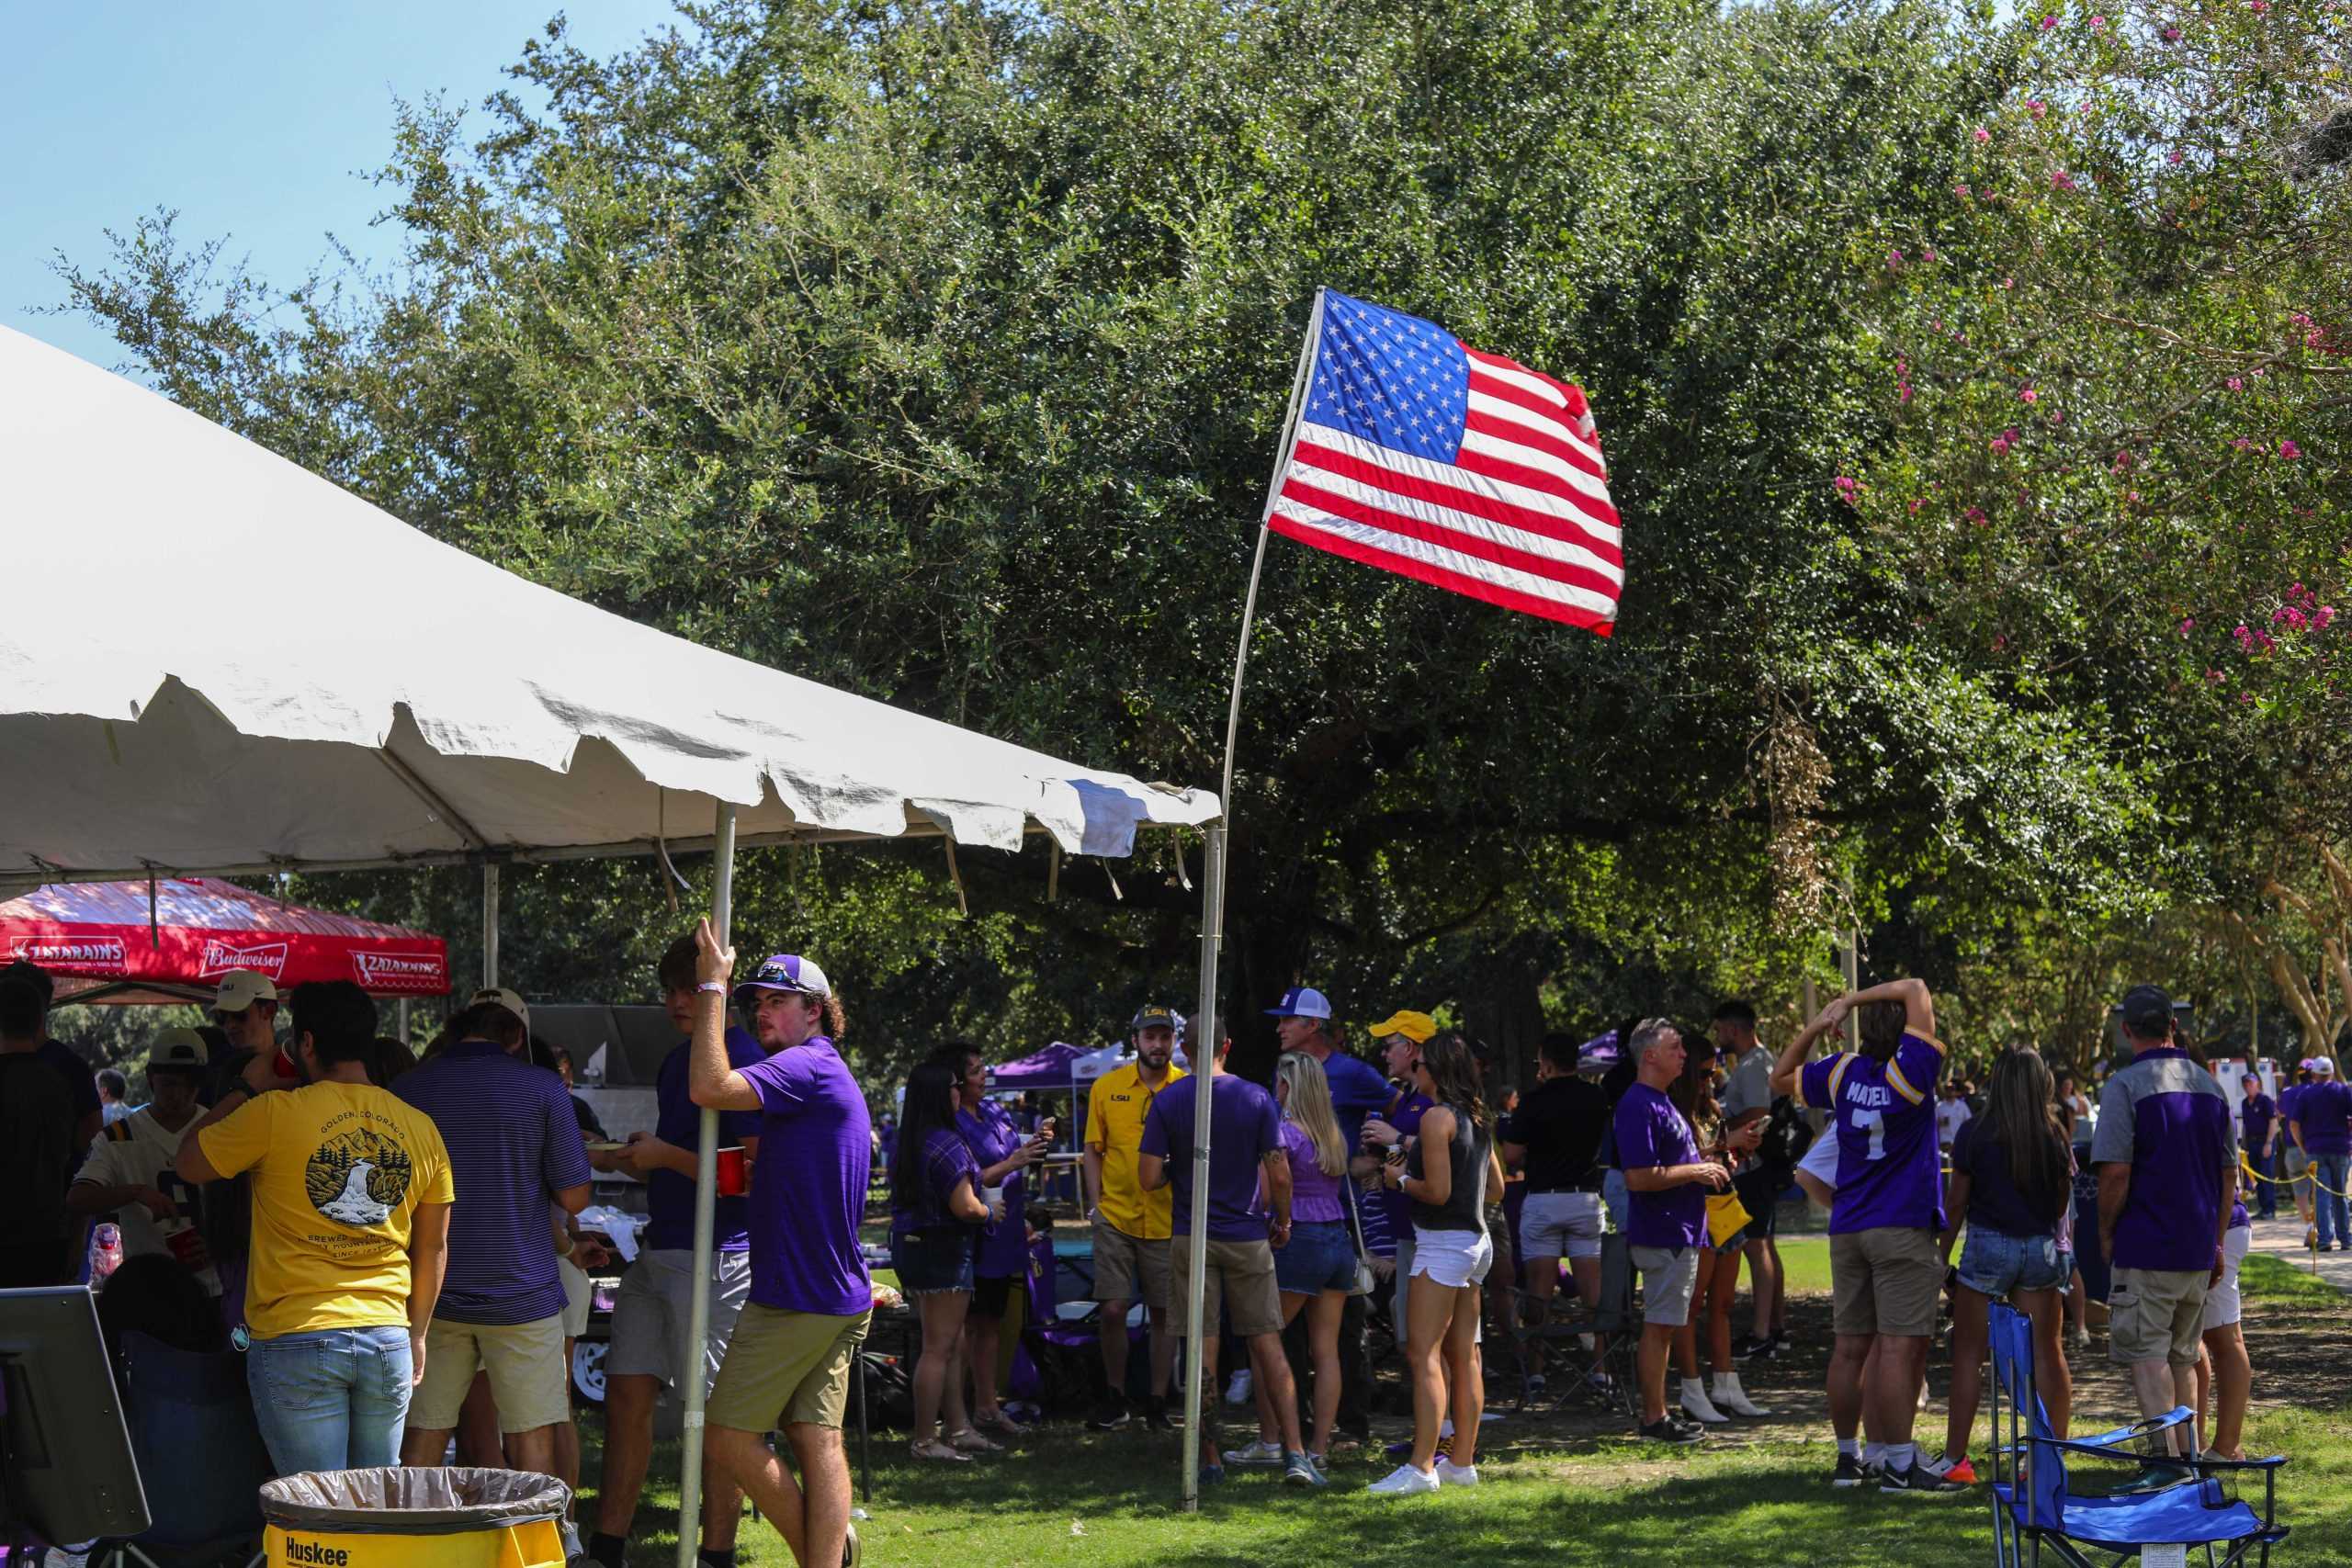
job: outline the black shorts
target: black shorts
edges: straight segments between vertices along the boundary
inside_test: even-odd
[[[1769,1239],[1776,1234],[1778,1195],[1789,1183],[1776,1173],[1758,1170],[1745,1173],[1735,1179],[1734,1190],[1751,1217],[1747,1238],[1751,1241]]]
[[[970,1316],[997,1320],[1002,1319],[1006,1313],[1014,1280],[1009,1277],[978,1277],[974,1283],[974,1293],[968,1311]]]

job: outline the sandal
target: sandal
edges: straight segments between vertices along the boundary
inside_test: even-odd
[[[1003,1445],[994,1441],[969,1426],[962,1430],[947,1435],[944,1440],[956,1450],[967,1455],[984,1452],[1003,1452]]]
[[[1024,1435],[1028,1429],[1000,1411],[987,1416],[975,1416],[972,1425],[973,1430],[984,1433],[992,1433],[1000,1437],[1017,1439]]]
[[[911,1457],[917,1460],[940,1461],[970,1462],[971,1455],[935,1438],[913,1441],[910,1446]]]

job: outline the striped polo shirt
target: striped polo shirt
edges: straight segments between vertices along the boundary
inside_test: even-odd
[[[536,1322],[562,1313],[565,1292],[556,1264],[549,1207],[556,1191],[588,1183],[593,1177],[570,1097],[559,1076],[510,1055],[494,1042],[458,1043],[400,1078],[391,1092],[432,1120],[443,1139],[460,1197],[451,1209],[446,1277],[435,1316],[451,1322],[498,1327]]]

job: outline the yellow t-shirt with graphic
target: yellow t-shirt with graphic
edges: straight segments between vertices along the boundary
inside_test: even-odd
[[[417,1205],[454,1201],[454,1182],[443,1141],[431,1120],[379,1087],[329,1081],[259,1095],[198,1134],[199,1145],[213,1168],[225,1178],[251,1169],[253,1235],[245,1299],[245,1319],[255,1335],[266,1337],[321,1330],[406,1325],[411,1275],[408,1247]]]
[[[1085,1143],[1102,1150],[1102,1183],[1099,1204],[1102,1218],[1122,1233],[1144,1240],[1168,1239],[1171,1235],[1172,1190],[1168,1185],[1148,1193],[1141,1190],[1137,1168],[1144,1119],[1158,1093],[1187,1075],[1172,1064],[1159,1086],[1145,1086],[1136,1064],[1125,1064],[1096,1079],[1089,1099]]]

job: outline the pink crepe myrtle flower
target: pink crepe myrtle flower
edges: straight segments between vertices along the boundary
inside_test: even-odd
[[[2179,635],[2185,638],[2193,631],[2197,624],[2196,620],[2192,616],[2182,620],[2179,625]]]
[[[2107,26],[2107,18],[2102,15],[2094,15],[2089,19],[2089,28],[2094,31],[2104,30]]]
[[[2062,169],[2052,172],[2051,182],[2052,188],[2064,191],[2075,191],[2077,187],[2075,177],[2067,171]]]
[[[2178,165],[2184,162],[2185,154],[2181,149],[2176,148],[2169,151],[2167,154],[2168,164]]]
[[[2183,35],[2181,29],[2177,27],[2166,27],[2162,30],[2161,37],[2166,42],[2178,42]]]
[[[2321,605],[2312,613],[2312,623],[2314,630],[2324,630],[2335,617],[2335,613],[2331,605]]]
[[[2005,455],[2011,449],[2012,440],[2007,434],[1995,437],[1990,444],[1990,449],[1993,454],[1998,456]]]
[[[2005,276],[2000,286],[2006,290],[2013,290],[2015,287],[2015,280],[2013,276]]]
[[[2046,105],[2042,100],[2033,99],[2028,101],[2027,106],[2032,116],[2037,118],[2042,118],[2046,110]]]
[[[1986,525],[1988,522],[1987,514],[1980,508],[1972,506],[1963,514],[1964,519],[1975,526],[1982,527]]]
[[[2218,669],[2209,669],[2206,674],[2206,679],[2211,682],[2220,682],[2226,679],[2225,672]]]
[[[1886,265],[1889,271],[1899,271],[1905,261],[1905,253],[1899,249],[1891,249],[1886,257]]]
[[[2249,8],[2256,15],[2266,14],[2270,7],[2267,0],[2249,0]]]
[[[1906,380],[1897,382],[1898,402],[1906,405],[1912,400],[1914,389],[1911,384]]]
[[[2237,701],[2242,705],[2251,705],[2256,701],[2252,692],[2242,692],[2238,694]]]
[[[1974,129],[1973,135],[1975,141],[1981,144],[1987,142],[1991,140],[1991,133],[1987,128],[1980,127]]]
[[[2037,403],[2039,395],[2036,389],[2029,384],[2019,390],[2018,397],[2019,400],[2028,404]]]
[[[2282,459],[2299,459],[2301,455],[2301,449],[2295,442],[2290,439],[2280,441],[2278,448],[2278,455]]]
[[[2242,378],[2235,377],[2226,378],[2225,385],[2228,389],[2233,392],[2244,390],[2244,384]]]
[[[2054,29],[2058,25],[2058,20],[2054,15],[2044,15],[2041,21],[2041,30],[2047,31]]]

